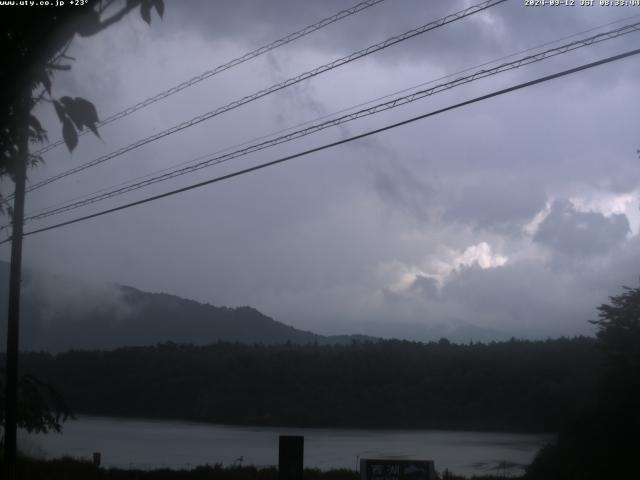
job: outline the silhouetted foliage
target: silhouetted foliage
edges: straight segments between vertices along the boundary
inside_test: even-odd
[[[637,478],[637,458],[640,451],[640,411],[638,407],[640,403],[640,288],[626,288],[622,294],[610,298],[610,303],[599,306],[599,319],[591,322],[598,326],[597,338],[602,361],[597,391],[597,402],[593,409],[585,413],[573,422],[569,422],[559,436],[557,442],[544,448],[538,455],[529,469],[528,478],[549,480],[573,478],[591,479],[614,478],[618,479]]]
[[[64,421],[71,416],[67,405],[55,388],[41,381],[32,375],[26,374],[21,376],[18,385],[18,402],[17,423],[19,428],[31,433],[47,433],[51,431],[60,432]],[[0,372],[0,391],[5,392],[5,371],[3,368]],[[0,418],[4,418],[5,406],[4,395],[0,395]]]
[[[611,409],[628,409],[633,405],[637,406],[640,402],[640,288],[633,288],[625,287],[622,294],[610,298],[610,304],[604,304],[599,307],[599,319],[593,322],[598,328],[597,336],[599,347],[602,351],[604,360],[600,391],[601,405]]]
[[[152,347],[123,348],[112,351],[72,351],[60,354],[36,353],[23,354],[21,361],[24,368],[60,388],[74,411],[93,414],[182,419],[224,423],[270,425],[440,428],[527,431],[556,431],[567,418],[572,418],[594,398],[598,354],[591,338],[576,338],[545,341],[515,341],[487,344],[459,345],[441,342],[425,344],[402,341],[388,341],[341,346],[293,345],[268,346],[222,343],[201,347],[168,343]]]
[[[278,471],[276,467],[232,466],[224,466],[220,464],[199,466],[189,470],[173,470],[167,469],[145,470],[106,468],[96,469],[90,462],[69,458],[45,461],[41,460],[32,460],[23,462],[19,465],[21,477],[31,480],[83,480],[87,479],[124,480],[278,480]],[[360,474],[353,470],[339,469],[324,471],[316,469],[305,469],[303,475],[304,480],[360,480]],[[489,475],[478,477],[470,477],[474,479],[495,480],[506,478],[501,475]],[[455,475],[442,476],[443,480],[464,480],[468,477]]]
[[[151,10],[155,9],[161,18],[164,13],[164,0],[129,0],[110,15],[105,16],[105,11],[114,2],[101,0],[72,7],[56,8],[37,6],[16,8],[4,7],[0,16],[0,51],[2,55],[2,65],[0,69],[0,177],[7,174],[13,177],[16,171],[17,162],[23,161],[19,158],[18,145],[25,134],[31,143],[43,143],[48,140],[47,133],[37,118],[30,113],[37,104],[43,101],[51,102],[62,125],[62,137],[71,152],[78,144],[78,132],[86,127],[97,135],[98,114],[92,103],[80,97],[73,98],[67,96],[57,99],[52,96],[52,79],[56,73],[70,70],[74,59],[66,54],[68,46],[75,36],[86,37],[97,34],[120,20],[133,9],[139,8],[141,16],[149,24],[151,20]],[[32,166],[42,161],[42,157],[31,154],[27,160]],[[12,213],[0,193],[0,209]]]
[[[62,136],[70,152],[78,145],[78,132],[86,127],[97,135],[98,114],[94,105],[86,99],[65,96],[59,99],[52,97],[52,78],[55,72],[70,70],[73,58],[66,55],[68,46],[75,36],[87,37],[102,31],[120,20],[137,6],[144,20],[150,23],[150,11],[153,6],[161,17],[164,12],[164,0],[129,0],[108,18],[102,18],[104,11],[114,2],[102,0],[68,8],[52,8],[48,6],[36,6],[19,5],[15,8],[6,5],[0,16],[0,51],[2,55],[2,64],[0,68],[0,177],[8,175],[14,180],[19,165],[26,160],[28,166],[37,164],[42,161],[41,157],[21,150],[20,144],[43,143],[48,140],[47,133],[38,119],[31,112],[40,101],[51,102],[62,125]],[[28,431],[43,432],[60,429],[60,423],[66,419],[68,412],[61,398],[52,388],[31,375],[23,375],[18,386],[18,425]],[[0,191],[0,212],[13,216],[13,211]],[[4,373],[1,378],[0,407],[4,419],[5,391]]]

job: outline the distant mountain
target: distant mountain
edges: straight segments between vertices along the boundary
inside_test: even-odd
[[[369,322],[361,325],[361,330],[377,338],[400,338],[422,342],[431,342],[445,338],[454,343],[466,344],[471,341],[476,342],[506,341],[514,336],[506,332],[486,327],[482,327],[456,319],[450,319],[446,322],[432,323],[405,323],[396,321],[392,322]]]
[[[246,343],[280,344],[289,342],[297,344],[340,344],[377,339],[360,335],[323,336],[289,326],[275,320],[248,306],[235,308],[219,307],[163,293],[148,293],[129,286],[115,285],[90,285],[76,279],[41,273],[35,274],[26,270],[23,275],[23,283],[20,349],[25,350],[65,351],[71,349],[111,349],[124,346],[153,345],[168,341],[201,345],[222,341]],[[0,261],[0,312],[7,312],[8,273],[9,267],[7,263]],[[0,329],[0,346],[4,347],[6,340],[6,328],[3,324]]]

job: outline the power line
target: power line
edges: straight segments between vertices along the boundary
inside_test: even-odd
[[[42,228],[24,233],[23,237],[47,231],[105,215],[111,213],[154,201],[225,180],[276,165],[297,158],[370,136],[449,111],[528,87],[582,71],[629,57],[640,53],[640,48],[630,51],[553,74],[541,77],[465,101],[399,122],[392,124],[344,139],[307,150],[225,175],[133,202]],[[11,241],[11,236],[0,243],[3,244]]]
[[[291,130],[362,107],[373,103],[382,100],[426,86],[479,68],[554,44],[613,25],[639,17],[639,13],[584,30],[547,42],[531,47],[448,74],[396,91],[336,111],[263,135],[223,148],[211,153],[199,156],[193,159],[189,160],[117,183],[86,194],[80,195],[67,200],[55,203],[49,207],[39,208],[28,215],[32,216],[60,206],[65,206],[77,201],[144,179],[172,170],[185,165],[193,164],[206,158],[266,139]]]
[[[27,188],[27,193],[60,179],[79,172],[119,156],[125,153],[162,138],[195,125],[260,98],[331,70],[401,42],[495,6],[508,0],[487,0],[479,4],[472,6],[406,32],[321,66],[237,100],[174,126],[161,132],[137,141],[127,146],[44,180],[36,183]]]
[[[96,125],[101,127],[125,117],[141,109],[179,92],[215,75],[287,44],[312,33],[338,21],[367,9],[386,0],[368,0],[357,4],[350,8],[341,11],[279,39],[218,66],[144,100],[136,104],[110,116]],[[35,152],[35,155],[41,155],[65,143],[60,139]],[[86,129],[81,131],[79,135],[85,135],[90,130]]]
[[[322,130],[405,105],[438,93],[484,78],[528,65],[587,46],[622,36],[634,32],[640,31],[640,22],[615,29],[562,45],[557,47],[485,70],[481,70],[467,76],[401,97],[330,120],[259,143],[185,167],[113,190],[59,207],[49,209],[26,217],[25,221],[38,220],[82,207],[127,193],[164,181],[215,165],[318,132]]]

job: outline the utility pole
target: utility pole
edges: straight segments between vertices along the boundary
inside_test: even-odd
[[[7,480],[16,480],[17,446],[17,401],[20,300],[24,208],[26,175],[28,159],[28,131],[27,122],[29,111],[27,96],[24,96],[20,106],[20,113],[17,117],[17,127],[18,149],[14,177],[15,187],[12,226],[11,258],[10,269],[8,313],[6,359],[5,365],[6,373],[5,408],[4,431],[5,436],[4,455]]]

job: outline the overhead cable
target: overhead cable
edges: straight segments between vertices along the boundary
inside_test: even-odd
[[[463,77],[403,96],[345,115],[323,122],[224,154],[216,156],[188,166],[180,168],[119,188],[58,207],[49,209],[26,217],[25,221],[39,220],[50,216],[59,214],[127,193],[164,181],[215,165],[312,134],[328,128],[336,126],[408,104],[424,98],[471,82],[531,64],[584,47],[622,36],[634,32],[640,31],[640,22],[572,42],[484,70],[480,70],[472,74]]]
[[[408,87],[332,112],[280,129],[276,131],[246,140],[241,142],[189,160],[144,174],[100,189],[96,191],[80,195],[67,200],[61,201],[47,207],[36,209],[28,214],[33,215],[41,212],[65,205],[111,190],[176,169],[183,166],[197,163],[201,161],[226,152],[267,139],[283,133],[292,131],[301,127],[351,111],[392,97],[447,79],[529,52],[595,31],[639,17],[640,14],[635,14],[568,35],[491,60],[451,73]]]
[[[257,57],[312,33],[338,21],[367,9],[386,0],[368,0],[359,3],[348,9],[343,10],[337,13],[270,43],[204,72],[168,89],[154,95],[106,118],[96,124],[101,127],[120,119],[161,100],[192,86],[202,81]],[[64,144],[64,140],[60,139],[38,150],[34,155],[40,155]],[[90,131],[86,129],[81,131],[78,135],[83,135]]]
[[[449,111],[535,85],[629,57],[640,54],[640,48],[597,61],[525,82],[446,107],[436,110],[360,134],[284,157],[248,168],[211,179],[150,197],[84,216],[24,233],[23,236],[28,236],[95,218],[178,194],[259,170],[340,145],[357,140],[402,126]],[[11,241],[11,236],[0,243],[3,244]]]
[[[158,133],[145,138],[88,162],[33,184],[26,189],[28,193],[58,180],[82,171],[122,155],[128,152],[172,134],[193,126],[270,94],[288,87],[384,49],[401,42],[469,16],[503,3],[508,0],[488,0],[472,6],[398,35],[349,55],[333,61],[259,91],[211,111],[205,113]]]

